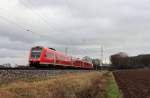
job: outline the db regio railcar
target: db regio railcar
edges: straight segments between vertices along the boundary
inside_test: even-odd
[[[67,55],[63,53],[52,48],[50,48],[39,46],[34,46],[36,47],[32,47],[30,50],[29,57],[29,63],[30,67],[37,67],[35,68],[44,67],[55,67],[70,68],[76,68],[80,69],[78,68],[85,69],[92,69],[93,67],[93,66],[92,62],[87,61],[77,58],[70,56]]]

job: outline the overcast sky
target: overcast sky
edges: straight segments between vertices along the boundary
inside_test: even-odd
[[[64,52],[66,46],[68,49],[68,54],[78,57],[88,56],[93,57],[100,57],[100,47],[103,46],[104,48],[104,57],[108,59],[110,55],[119,52],[125,52],[130,55],[134,55],[146,53],[150,53],[150,5],[150,0],[0,0],[0,64],[8,62],[14,64],[28,64],[28,52],[31,47],[37,45],[56,48],[56,49]]]

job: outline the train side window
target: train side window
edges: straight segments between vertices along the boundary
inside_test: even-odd
[[[64,56],[60,56],[60,59],[63,60],[66,58]]]
[[[54,58],[54,54],[52,53],[50,53],[46,52],[45,57],[48,58]]]
[[[54,54],[52,53],[50,53],[49,56],[49,58],[54,58]]]

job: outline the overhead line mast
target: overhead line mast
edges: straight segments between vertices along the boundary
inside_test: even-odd
[[[65,54],[68,55],[68,48],[65,48]]]
[[[103,46],[101,46],[101,59],[100,66],[103,66],[103,54],[104,50],[103,52]]]

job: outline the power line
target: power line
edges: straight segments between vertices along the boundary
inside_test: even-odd
[[[29,7],[28,6],[29,5],[33,7],[34,7],[34,5],[31,1],[27,0],[25,0],[29,3],[28,4],[27,6],[24,1],[22,0],[19,1],[25,6],[23,7],[25,7],[31,11],[31,12],[37,16],[46,24],[48,24],[46,25],[50,28],[48,29],[53,29],[51,30],[56,31],[56,29],[54,29],[54,27],[48,23],[46,19],[45,20],[45,16],[44,18],[41,14],[38,13],[33,9]]]
[[[5,21],[6,22],[7,22],[14,25],[20,29],[21,30],[32,33],[33,34],[35,34],[39,36],[38,37],[39,39],[41,35],[38,35],[39,33],[37,34],[38,33],[31,31],[33,30],[27,29],[21,25],[13,21],[2,16],[0,16],[0,19]]]
[[[72,11],[73,13],[72,8],[70,5],[70,4],[68,0],[65,0],[67,5],[67,6],[70,10],[71,15],[73,16],[73,15]]]
[[[24,6],[25,7],[31,11],[31,12],[37,16],[46,24],[47,24],[48,27],[51,31],[51,28],[54,32],[57,31],[53,26],[49,24],[49,21],[48,23],[44,16],[38,13],[33,9],[29,7],[22,1],[22,2]],[[29,5],[33,7],[35,7],[33,3],[31,1],[27,0],[26,1],[28,4]],[[51,36],[49,36],[49,39],[50,39],[56,42],[59,40]],[[39,12],[38,9],[37,11]],[[48,37],[48,36],[44,36],[47,37]],[[20,0],[20,1],[21,1],[22,0]]]
[[[33,34],[39,34],[40,38],[41,36],[45,37],[49,37],[49,39],[51,39],[55,41],[58,41],[56,39],[51,36],[45,36],[41,35],[42,34],[38,33],[26,28],[23,26],[13,21],[12,20],[2,16],[0,16],[1,19],[7,22],[16,26],[20,29],[25,31],[30,32]],[[2,8],[2,11],[3,9],[6,13],[7,11],[7,10]]]
[[[3,16],[0,16],[1,19],[11,24],[13,24],[19,28],[25,31],[30,32],[34,34],[37,34],[37,32],[31,31],[33,30],[28,29],[21,25],[15,22],[14,21]],[[8,10],[4,8],[0,8],[2,10],[6,12],[8,12]],[[39,34],[40,33],[38,33],[38,34]]]
[[[18,27],[18,28],[28,32],[34,33],[34,32],[30,30],[25,28],[21,25],[13,21],[2,16],[0,16],[1,19],[11,24],[13,24]]]

